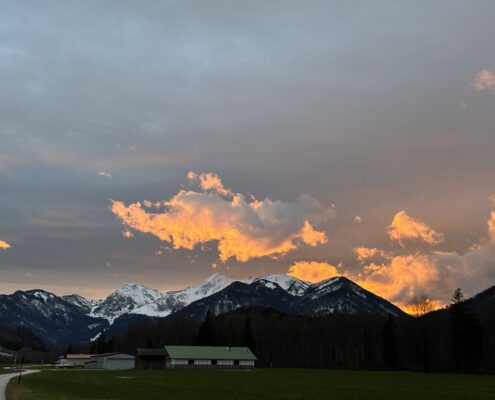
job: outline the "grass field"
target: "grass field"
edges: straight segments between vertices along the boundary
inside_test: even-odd
[[[81,371],[45,371],[24,377],[20,388],[11,380],[8,389],[8,400],[36,400],[40,399],[61,400],[103,399],[122,400],[147,400],[170,399],[178,400],[269,399],[376,399],[384,400],[429,399],[495,399],[495,376],[480,376],[421,374],[405,372],[387,372],[275,369],[273,370],[238,371],[178,370]]]

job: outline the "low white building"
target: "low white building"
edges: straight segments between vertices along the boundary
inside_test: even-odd
[[[65,367],[84,366],[86,362],[90,360],[92,356],[91,354],[67,354],[65,357],[61,355],[56,363],[57,366]]]
[[[240,369],[254,369],[256,357],[248,347],[207,346],[173,346],[165,345],[166,354],[166,368],[195,368]]]
[[[122,370],[134,368],[135,364],[135,357],[127,354],[117,352],[115,353],[109,353],[94,355],[90,357],[92,358],[84,363],[85,368],[90,369]]]

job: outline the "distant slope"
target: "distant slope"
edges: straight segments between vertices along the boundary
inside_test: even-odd
[[[203,299],[194,302],[180,310],[179,313],[189,317],[202,319],[209,310],[216,315],[232,311],[242,307],[258,305],[275,308],[281,311],[288,311],[293,300],[295,297],[288,293],[275,283],[260,279],[250,284],[239,282],[234,282],[221,291]]]
[[[336,277],[310,286],[302,296],[294,302],[291,312],[309,315],[328,314],[338,313],[347,314],[360,314],[362,313],[385,316],[389,314],[398,317],[407,315],[401,309],[384,299],[366,290],[352,281],[344,277]]]
[[[105,320],[91,317],[83,314],[80,308],[51,293],[40,290],[30,290],[28,291],[18,291],[11,295],[0,295],[0,318],[1,324],[12,328],[26,327],[36,334],[48,347],[62,346],[70,342],[75,342],[87,340],[107,325]]]
[[[331,314],[335,313],[350,314],[359,314],[363,313],[384,316],[390,314],[394,316],[408,316],[403,311],[384,299],[377,296],[344,277],[337,277],[312,285],[308,285],[304,293],[297,296],[291,294],[276,283],[277,279],[268,280],[262,277],[254,280],[249,284],[238,282],[233,283],[221,291],[215,294],[192,303],[182,309],[180,313],[190,317],[203,318],[209,309],[215,315],[232,311],[242,307],[251,306],[263,306],[273,308],[283,312],[308,315]],[[286,289],[291,285],[285,285]]]

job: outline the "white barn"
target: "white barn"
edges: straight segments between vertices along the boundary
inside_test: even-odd
[[[235,369],[254,369],[256,357],[248,347],[204,346],[173,346],[165,345],[166,354],[166,368],[202,368]]]

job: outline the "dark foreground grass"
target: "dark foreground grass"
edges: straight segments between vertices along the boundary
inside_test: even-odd
[[[185,370],[75,371],[45,371],[24,377],[20,388],[11,380],[8,389],[8,400],[36,400],[40,399],[61,400],[87,400],[91,399],[108,400],[151,400],[166,399],[183,400],[288,399],[363,399],[396,400],[419,399],[423,400],[456,399],[495,399],[495,376],[480,376],[421,374],[405,372],[384,372],[295,369],[275,369],[271,370],[241,371]]]

